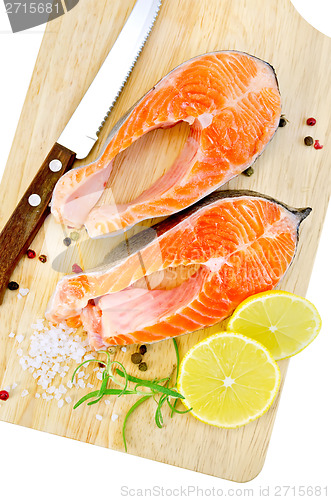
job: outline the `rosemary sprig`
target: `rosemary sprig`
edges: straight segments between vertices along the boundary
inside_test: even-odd
[[[102,375],[102,382],[99,390],[93,391],[85,395],[74,405],[74,410],[86,401],[88,406],[98,403],[104,395],[113,395],[119,397],[126,395],[137,395],[141,396],[129,409],[125,416],[122,428],[122,432],[125,451],[127,451],[127,446],[125,434],[127,422],[131,414],[144,402],[152,397],[156,401],[157,405],[155,416],[155,422],[158,427],[162,429],[164,423],[163,419],[162,410],[163,406],[166,402],[171,410],[171,418],[174,413],[182,414],[187,413],[192,410],[179,411],[175,408],[178,401],[184,399],[184,396],[179,393],[175,387],[169,387],[172,376],[172,372],[168,377],[160,379],[148,380],[142,379],[128,374],[123,364],[118,361],[112,360],[108,351],[101,350],[96,353],[107,355],[107,362],[102,361],[95,359],[86,360],[79,364],[73,373],[71,381],[73,382],[76,374],[82,365],[91,362],[97,362],[103,364],[105,368]],[[176,381],[177,381],[179,370],[179,356],[178,347],[175,339],[172,340],[175,348],[177,364],[176,365]],[[109,380],[120,388],[108,388],[108,382]],[[136,384],[132,389],[128,389],[129,382]],[[116,367],[113,374],[112,367],[117,364],[120,368]],[[175,399],[173,405],[169,400],[169,398]],[[117,379],[116,375],[121,377]]]
[[[141,379],[127,374],[127,377],[129,381],[137,383],[138,386],[150,388],[153,391],[157,392],[161,392],[167,395],[172,397],[184,399],[184,397],[175,390],[168,389],[168,388],[152,381]],[[118,369],[116,369],[117,375],[118,373],[121,377],[125,376],[123,372],[122,372]]]
[[[176,356],[176,362],[177,360],[176,369],[176,384],[177,386],[177,382],[179,373],[179,367],[180,363],[179,352],[177,342],[174,337],[173,340],[172,338],[175,350]],[[172,408],[171,409],[171,417],[172,419],[175,412],[178,413],[178,412],[176,409],[176,407],[178,400],[176,399]],[[168,402],[169,406],[170,406],[169,400]]]

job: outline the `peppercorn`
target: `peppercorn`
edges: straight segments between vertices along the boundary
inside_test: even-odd
[[[247,169],[242,172],[245,176],[250,177],[252,174],[253,176],[254,170],[252,167],[248,167]]]
[[[31,259],[35,258],[36,256],[36,252],[34,250],[30,249],[28,249],[26,253],[28,258]]]
[[[310,136],[308,136],[304,138],[304,144],[307,146],[312,146],[314,142],[313,138]]]
[[[286,125],[288,120],[283,116],[281,116],[280,119],[279,123],[279,127],[285,127]]]
[[[0,391],[0,400],[5,401],[9,398],[9,395],[8,391],[4,390]]]
[[[79,273],[83,272],[83,270],[78,264],[74,263],[72,266],[72,272],[75,273]]]
[[[141,345],[139,348],[139,352],[142,356],[143,355],[147,352],[147,348],[146,345]]]
[[[145,362],[141,362],[138,367],[140,371],[147,371],[147,364]]]
[[[323,147],[324,146],[320,144],[319,141],[320,140],[315,140],[314,147],[316,150],[322,149]]]
[[[316,123],[316,119],[312,117],[310,118],[308,118],[306,122],[308,126],[314,126]]]
[[[131,359],[132,363],[140,365],[139,364],[141,363],[142,359],[142,355],[138,352],[131,354]]]
[[[10,281],[8,284],[8,289],[11,290],[17,290],[19,288],[19,284],[18,283],[14,281]]]
[[[69,236],[70,236],[71,240],[76,241],[78,240],[80,236],[78,232],[74,231],[76,232],[71,232]]]
[[[71,244],[71,238],[67,237],[65,238],[64,238],[63,242],[65,246],[69,247]]]
[[[98,365],[100,368],[104,368],[104,364],[100,362],[98,362]]]
[[[43,254],[39,256],[39,261],[43,263],[46,263],[47,259],[46,255]]]

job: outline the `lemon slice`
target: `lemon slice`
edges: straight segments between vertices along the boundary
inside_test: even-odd
[[[208,338],[197,344],[188,351],[181,362],[178,379],[178,390],[186,399],[182,401],[187,408],[192,408],[191,414],[200,420],[208,424],[225,428],[235,428],[246,424],[263,415],[271,405],[275,398],[280,384],[280,372],[276,363],[266,348],[258,342],[242,335],[229,332],[222,332]]]
[[[284,291],[270,291],[254,295],[241,303],[235,311],[229,321],[227,326],[227,330],[237,332],[247,336],[260,342],[267,347],[275,359],[278,360],[292,356],[303,350],[306,346],[312,342],[319,332],[321,328],[321,319],[319,314],[314,305],[306,299]]]

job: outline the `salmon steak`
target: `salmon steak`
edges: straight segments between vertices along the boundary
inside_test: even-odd
[[[51,205],[51,210],[56,220],[68,226],[78,228],[85,226],[90,237],[98,237],[123,230],[146,219],[171,215],[193,204],[212,192],[249,167],[263,151],[278,127],[281,110],[281,103],[277,80],[274,70],[269,64],[248,54],[235,51],[221,51],[201,55],[181,64],[162,79],[125,114],[112,130],[101,155],[95,162],[71,170],[61,177],[54,190]],[[105,189],[112,189],[107,184],[115,157],[143,135],[155,129],[171,127],[180,122],[186,122],[191,126],[188,138],[181,152],[169,170],[151,186],[129,204],[115,199],[112,205],[102,204],[100,199]],[[133,176],[139,173],[132,171]]]
[[[102,265],[88,272],[66,276],[59,281],[48,306],[46,318],[53,322],[60,322],[74,317],[79,319],[87,332],[91,347],[97,349],[110,345],[123,345],[137,343],[150,343],[185,334],[217,323],[229,316],[242,301],[251,295],[275,288],[293,260],[297,245],[300,222],[311,212],[310,208],[295,210],[270,198],[251,191],[221,191],[210,195],[195,205],[131,237],[111,251]]]

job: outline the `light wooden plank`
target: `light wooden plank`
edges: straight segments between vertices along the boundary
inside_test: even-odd
[[[329,196],[330,178],[327,155],[331,145],[331,121],[330,64],[331,40],[310,27],[299,15],[288,0],[164,0],[155,26],[129,81],[114,108],[101,135],[101,140],[87,160],[95,159],[111,127],[127,109],[157,81],[174,67],[193,56],[214,50],[235,49],[246,51],[268,61],[275,67],[279,80],[285,114],[290,121],[286,128],[280,129],[255,166],[255,174],[249,178],[241,176],[229,183],[231,188],[248,188],[265,193],[296,207],[313,206],[313,213],[303,224],[298,252],[293,265],[282,283],[282,288],[304,295],[308,285]],[[133,5],[134,0],[86,0],[80,2],[72,11],[48,25],[38,57],[1,186],[1,221],[3,225],[75,108],[117,36]],[[30,374],[21,370],[16,352],[18,345],[7,337],[11,329],[27,336],[21,347],[26,350],[28,344],[29,326],[37,317],[42,317],[48,300],[61,274],[52,268],[52,258],[45,264],[23,258],[12,277],[32,292],[19,302],[14,294],[8,292],[0,309],[0,387],[17,382],[18,386],[8,401],[0,407],[0,416],[3,420],[123,451],[120,426],[125,412],[132,400],[119,399],[106,407],[103,402],[93,408],[80,408],[74,412],[69,404],[59,410],[55,402],[46,402],[34,399],[35,383]],[[152,401],[139,409],[128,425],[128,444],[130,453],[236,481],[246,481],[256,476],[263,466],[279,399],[263,418],[241,429],[226,431],[207,426],[188,415],[171,418],[166,414],[164,430],[154,427]],[[187,126],[178,126],[171,130],[154,132],[145,137],[117,159],[112,176],[112,185],[116,198],[128,200],[147,187],[164,172],[180,149],[187,133]],[[145,357],[149,367],[147,377],[162,376],[170,373],[175,359],[171,340],[150,346]],[[54,256],[61,247],[61,241],[65,232],[49,218],[33,243],[36,252]],[[193,344],[220,327],[214,327],[182,337],[179,342],[181,355]],[[91,265],[105,250],[101,244],[93,256],[90,245],[84,242],[81,246],[84,265]],[[310,133],[320,140],[325,149],[319,151],[303,146],[303,137]],[[115,357],[130,367],[130,356],[134,348],[130,347],[125,353],[119,350]],[[319,121],[313,130],[304,125],[305,119],[312,114]],[[116,422],[111,422],[109,416],[112,410],[121,416]],[[64,258],[59,270],[68,270],[69,261]],[[28,388],[31,394],[25,398],[19,397],[23,388]],[[101,423],[95,419],[96,412],[105,415]],[[281,366],[284,381],[287,363],[282,361]]]

